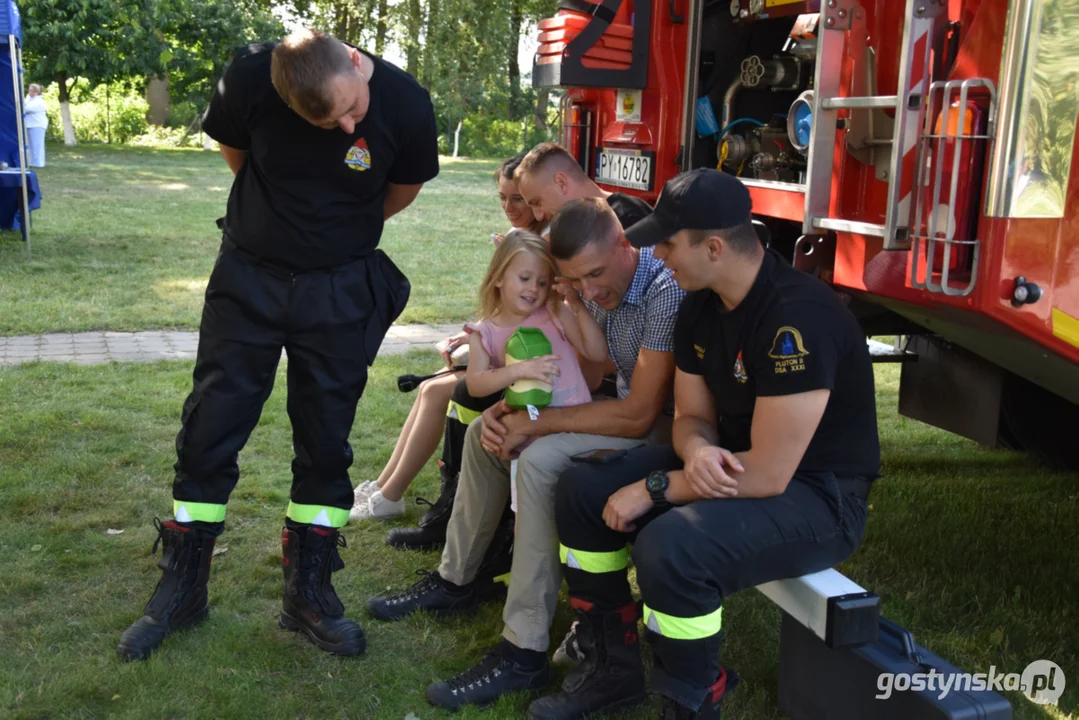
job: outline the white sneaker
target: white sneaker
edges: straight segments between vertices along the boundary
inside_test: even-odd
[[[369,516],[369,499],[374,492],[378,491],[378,486],[377,481],[371,480],[360,484],[354,491],[354,504],[350,511],[349,520],[358,520]]]
[[[383,496],[380,490],[376,490],[370,497],[368,502],[369,506],[368,512],[369,516],[380,519],[386,519],[399,516],[404,514],[406,508],[404,499],[393,501],[389,500]]]

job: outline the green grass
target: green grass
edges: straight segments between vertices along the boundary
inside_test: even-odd
[[[154,538],[151,517],[169,517],[171,469],[180,405],[190,386],[190,362],[81,367],[38,364],[0,370],[0,522],[0,716],[18,718],[116,717],[251,718],[276,717],[453,718],[426,705],[424,686],[468,667],[501,632],[500,606],[489,603],[472,619],[451,621],[418,616],[393,625],[367,619],[361,605],[370,594],[412,583],[415,568],[434,568],[438,553],[402,553],[382,544],[386,528],[413,522],[423,508],[411,505],[406,520],[347,527],[346,567],[334,581],[350,613],[368,632],[368,651],[363,658],[335,659],[275,625],[281,589],[279,534],[289,486],[290,435],[282,377],[241,459],[242,476],[233,498],[211,581],[212,618],[198,630],[175,636],[146,664],[123,664],[113,652],[120,633],[138,616],[159,574],[149,551]],[[1076,598],[1079,573],[1078,478],[1039,470],[1019,455],[991,451],[896,415],[897,369],[878,368],[885,477],[875,492],[867,537],[861,549],[839,569],[882,596],[885,615],[911,629],[917,641],[968,671],[1020,672],[1031,661],[1047,657],[1062,667],[1069,682],[1061,708],[1074,714],[1079,700],[1079,639]],[[729,701],[730,717],[752,720],[780,718],[776,705],[778,610],[759,593],[749,590],[730,599],[724,617],[728,635],[723,657],[744,679]],[[432,353],[377,362],[353,432],[355,482],[378,475],[413,398],[394,390],[397,373],[436,365]],[[520,718],[532,696],[505,697],[492,711],[465,710],[460,718]],[[1010,694],[1017,718],[1067,717]],[[433,495],[437,482],[433,462],[406,496]],[[563,605],[553,635],[559,640],[572,619]],[[624,718],[655,718],[655,704]]]
[[[27,262],[26,249],[18,232],[0,233],[0,308],[0,335],[91,330],[197,329],[205,285],[221,240],[215,221],[224,214],[232,177],[218,153],[195,150],[49,145],[49,165],[40,171],[43,207],[33,214],[32,260]],[[424,188],[414,205],[388,222],[381,245],[413,281],[413,297],[399,322],[454,322],[472,317],[476,292],[491,253],[490,233],[503,232],[508,224],[499,207],[492,177],[497,162],[443,159],[441,175]]]
[[[361,608],[368,595],[413,583],[415,569],[436,567],[438,554],[393,552],[382,543],[388,527],[413,523],[423,508],[411,505],[405,520],[347,527],[346,568],[334,581],[351,614],[368,632],[368,652],[363,658],[336,659],[275,626],[281,591],[280,530],[290,482],[291,443],[282,378],[241,458],[242,479],[233,496],[211,583],[212,617],[201,629],[173,637],[148,663],[122,664],[113,651],[121,633],[139,614],[157,579],[152,516],[170,517],[171,469],[181,404],[190,387],[191,362],[83,367],[36,364],[0,370],[0,718],[85,717],[271,717],[440,718],[422,696],[426,685],[467,668],[499,637],[501,607],[490,603],[470,620],[444,621],[419,616],[391,626],[368,619]],[[1033,659],[1051,659],[1061,666],[1069,683],[1059,711],[1037,706],[1010,692],[1016,718],[1072,717],[1079,705],[1079,526],[1079,476],[1041,470],[1022,455],[993,451],[897,415],[898,369],[880,366],[877,375],[885,476],[876,487],[865,544],[840,570],[881,596],[885,615],[913,631],[916,641],[969,672],[1021,672]],[[205,284],[220,239],[213,221],[223,213],[232,177],[217,154],[198,151],[49,146],[50,165],[41,172],[44,208],[35,215],[32,263],[14,232],[0,237],[0,334],[107,329],[196,328]],[[452,322],[472,316],[476,289],[490,253],[489,233],[505,229],[490,177],[495,162],[443,160],[443,172],[405,213],[389,222],[383,245],[413,281],[413,295],[401,321]],[[730,599],[723,615],[728,632],[722,659],[745,679],[729,700],[727,717],[762,720],[780,717],[776,706],[778,610],[759,593],[749,590]],[[395,391],[398,373],[437,367],[433,354],[383,358],[376,364],[353,431],[354,483],[375,477],[388,457],[414,396]],[[506,697],[487,713],[469,708],[460,718],[521,717],[531,696]],[[432,462],[406,497],[435,496],[438,481]],[[559,641],[573,618],[563,604],[551,635]],[[655,703],[624,718],[655,718]]]

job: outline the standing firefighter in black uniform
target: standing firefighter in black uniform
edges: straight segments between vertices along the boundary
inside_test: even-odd
[[[778,254],[763,248],[752,226],[748,191],[735,177],[704,168],[679,175],[666,185],[652,215],[626,232],[634,246],[652,246],[686,291],[674,334],[676,412],[672,448],[644,447],[607,466],[583,465],[561,476],[556,493],[556,519],[571,600],[581,622],[578,638],[587,658],[568,677],[561,693],[534,701],[528,715],[535,720],[578,718],[595,711],[633,705],[646,699],[637,632],[639,615],[625,573],[632,554],[641,593],[645,633],[655,652],[651,687],[664,698],[663,718],[720,718],[720,699],[738,678],[720,669],[723,599],[743,589],[832,567],[847,558],[863,540],[870,484],[878,477],[879,455],[873,372],[864,337],[853,315],[826,284],[791,267]]]
[[[408,302],[410,284],[378,246],[386,219],[406,208],[439,170],[434,113],[428,93],[411,77],[394,66],[321,32],[302,30],[278,42],[249,46],[234,59],[217,86],[202,126],[217,142],[235,178],[228,202],[222,246],[207,287],[192,391],[183,406],[173,489],[175,518],[159,526],[163,575],[141,618],[123,634],[117,652],[126,659],[145,659],[170,632],[200,622],[208,615],[207,582],[215,539],[223,530],[227,501],[239,478],[237,457],[256,424],[273,385],[282,349],[288,354],[287,407],[293,430],[292,488],[283,531],[284,592],[280,626],[306,634],[319,648],[347,656],[365,651],[363,629],[348,619],[331,583],[331,573],[344,567],[337,549],[354,497],[348,470],[354,458],[348,440],[367,375],[387,330]]]

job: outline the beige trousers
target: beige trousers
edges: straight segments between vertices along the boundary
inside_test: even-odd
[[[649,443],[666,443],[670,441],[671,418],[662,416],[653,433],[643,438],[631,439],[599,435],[562,433],[538,438],[522,452],[517,461],[516,479],[517,507],[516,527],[509,589],[503,615],[505,626],[502,636],[520,648],[546,652],[550,643],[549,631],[556,609],[562,575],[554,513],[555,488],[559,478],[573,463],[571,456],[600,449],[626,449]],[[447,532],[447,538],[439,571],[444,579],[463,586],[473,580],[496,530],[510,493],[510,463],[485,452],[481,446],[482,418],[477,418],[469,427],[465,438],[460,479]]]

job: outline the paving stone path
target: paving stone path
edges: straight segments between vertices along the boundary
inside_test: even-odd
[[[0,366],[16,365],[36,361],[88,364],[112,362],[150,362],[160,360],[195,359],[198,341],[198,332],[147,331],[143,332],[100,332],[54,333],[38,335],[0,337]],[[431,349],[433,344],[460,331],[463,323],[433,326],[422,324],[394,325],[389,331],[380,350],[380,355],[402,354],[415,347]]]

